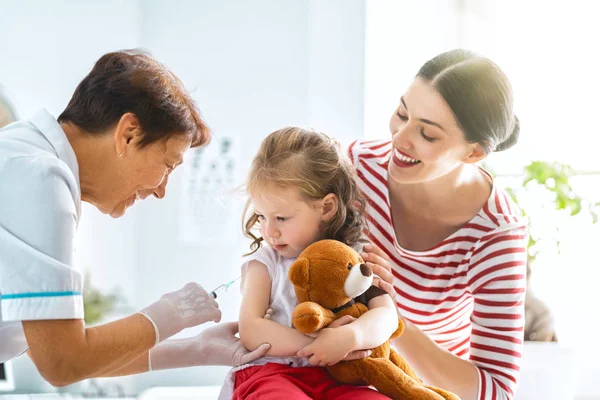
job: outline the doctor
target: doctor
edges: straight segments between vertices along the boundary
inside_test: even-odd
[[[170,173],[181,163],[186,150],[209,143],[210,132],[202,120],[194,102],[181,83],[169,70],[146,54],[136,51],[124,51],[103,55],[76,89],[67,107],[57,120],[43,109],[30,120],[14,123],[0,130],[0,363],[27,352],[43,377],[53,385],[62,386],[87,378],[124,375],[158,369],[203,365],[237,365],[262,356],[270,347],[266,343],[253,352],[248,352],[235,336],[238,323],[225,323],[206,329],[196,337],[179,340],[165,340],[183,329],[211,321],[220,322],[221,313],[212,297],[198,283],[189,283],[180,290],[163,295],[159,300],[133,315],[105,325],[86,329],[83,321],[82,276],[72,266],[73,242],[80,215],[81,201],[86,201],[114,218],[120,217],[137,201],[152,196],[163,199]]]

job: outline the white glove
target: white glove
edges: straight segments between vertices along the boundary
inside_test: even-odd
[[[158,370],[205,365],[215,365],[236,366],[250,362],[264,355],[270,347],[266,342],[250,353],[235,335],[238,331],[238,322],[225,322],[206,329],[196,336],[191,338],[169,340],[158,345],[149,352],[149,370]]]
[[[203,323],[209,321],[219,322],[221,318],[221,312],[218,307],[218,304],[206,290],[200,285],[196,283],[188,283],[180,290],[163,295],[159,300],[144,309],[140,312],[152,322],[155,328],[156,334],[156,344],[162,341],[186,328],[195,326]]]

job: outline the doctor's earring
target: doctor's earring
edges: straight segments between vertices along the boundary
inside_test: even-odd
[[[123,150],[120,154],[119,152],[119,157],[122,157],[124,153],[124,151]]]

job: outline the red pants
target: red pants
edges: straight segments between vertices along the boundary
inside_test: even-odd
[[[233,400],[247,399],[252,400],[291,400],[306,399],[325,400],[333,399],[342,400],[381,400],[390,398],[366,386],[345,385],[339,383],[322,367],[290,367],[282,364],[270,363],[263,366],[250,367],[236,372],[235,381],[235,389]]]

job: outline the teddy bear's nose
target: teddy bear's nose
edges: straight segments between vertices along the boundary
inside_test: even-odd
[[[361,264],[360,265],[360,270],[363,276],[368,277],[372,275],[372,268],[367,265],[363,263]]]

